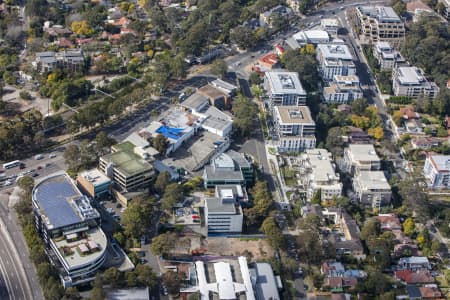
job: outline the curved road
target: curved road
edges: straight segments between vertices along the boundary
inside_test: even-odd
[[[3,221],[0,221],[0,299],[20,300],[33,299],[26,275],[16,249],[15,248],[11,238]]]

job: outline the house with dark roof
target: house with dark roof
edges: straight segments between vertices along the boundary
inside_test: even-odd
[[[407,285],[406,289],[407,291],[408,296],[410,300],[435,299],[441,298],[443,296],[442,295],[440,291],[436,285],[432,285],[422,286],[421,287],[413,285]]]

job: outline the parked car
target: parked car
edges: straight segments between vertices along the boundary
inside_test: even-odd
[[[45,157],[41,154],[39,154],[35,156],[35,158],[36,160],[40,160],[44,158]]]
[[[57,155],[53,153],[49,155],[49,158],[55,158],[56,156]]]

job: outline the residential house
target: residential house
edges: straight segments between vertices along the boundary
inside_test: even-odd
[[[298,152],[315,148],[316,140],[314,135],[315,133],[315,123],[312,118],[309,108],[306,106],[275,106],[273,111],[274,129],[274,143],[277,147],[279,152]]]
[[[444,140],[438,138],[426,136],[422,137],[418,137],[414,138],[411,140],[411,144],[414,149],[418,149],[429,150],[436,147],[440,147],[443,144]]]
[[[322,272],[320,273],[324,275],[327,277],[344,277],[345,273],[345,269],[342,263],[341,262],[333,261],[326,261],[322,263],[320,271]]]
[[[391,188],[385,176],[383,171],[360,171],[354,176],[353,181],[353,188],[355,192],[357,198],[360,203],[367,206],[378,209],[383,206],[389,205],[391,201],[392,193]]]
[[[432,188],[448,188],[450,183],[450,155],[437,155],[429,154],[426,159],[423,170],[424,175],[429,187]]]
[[[427,80],[424,73],[420,68],[416,67],[398,67],[393,69],[393,91],[395,96],[405,96],[414,98],[423,97],[431,98],[435,98],[439,92],[439,87],[433,82]]]
[[[205,97],[209,100],[211,106],[221,109],[227,109],[230,107],[230,103],[231,99],[229,94],[217,88],[210,84],[207,84],[198,89],[197,92]]]
[[[360,84],[359,77],[355,75],[350,75],[346,76],[340,75],[334,75],[333,81],[323,88],[323,98],[326,103],[330,104],[343,103],[347,103],[352,101],[363,97],[363,93]]]
[[[442,294],[436,284],[432,285],[421,286],[411,285],[407,285],[406,288],[407,293],[409,298],[407,299],[413,300],[434,299],[442,299]]]
[[[427,257],[424,257],[413,256],[409,257],[404,257],[400,258],[397,265],[397,269],[400,270],[404,270],[417,271],[421,269],[430,270],[431,270],[431,265]]]
[[[374,44],[373,53],[374,57],[377,59],[379,67],[386,70],[396,68],[394,67],[406,65],[406,61],[403,57],[400,52],[394,49],[388,42],[379,41]]]
[[[415,284],[413,285],[422,284],[428,284],[436,282],[434,278],[431,274],[429,270],[428,270],[421,269],[416,271],[406,270],[399,270],[395,271],[394,275],[397,280],[401,281],[404,285],[411,284]]]
[[[351,144],[370,144],[371,142],[371,137],[363,130],[359,128],[352,126],[346,126],[345,128],[346,134],[345,138],[346,142],[347,142]]]
[[[258,59],[258,66],[260,67],[260,71],[264,72],[268,70],[272,70],[280,67],[279,59],[278,55],[272,52],[270,52],[266,54]]]
[[[413,17],[413,22],[415,22],[419,21],[422,16],[427,15],[436,15],[435,11],[427,5],[420,0],[413,0],[406,3],[406,9],[407,13]]]
[[[346,44],[339,44],[331,43],[329,44],[319,44],[316,49],[316,58],[319,64],[320,73],[324,81],[331,81],[334,77],[334,75],[344,75],[342,76],[356,75],[356,67],[353,61],[353,57]]]
[[[417,245],[410,243],[401,243],[403,244],[398,244],[394,246],[394,249],[392,255],[395,258],[400,258],[406,256],[416,256],[420,255],[420,252]]]
[[[355,8],[356,21],[360,36],[360,40],[364,43],[370,44],[370,43],[374,44],[379,41],[389,42],[393,47],[398,48],[405,38],[405,27],[403,22],[391,7],[381,6],[359,6]]]
[[[268,103],[271,113],[275,105],[276,106],[293,106],[306,105],[306,91],[304,90],[296,72],[290,72],[283,70],[273,70],[265,73],[264,82],[264,86],[266,94],[268,98]]]
[[[333,291],[333,290],[342,291],[340,290],[347,288],[351,288],[349,289],[355,288],[358,282],[356,278],[352,277],[326,277],[324,280],[323,286],[328,287]]]
[[[332,161],[331,154],[325,149],[308,149],[301,156],[300,168],[305,169],[304,179],[304,184],[307,190],[307,196],[310,200],[316,193],[320,191],[321,199],[323,201],[327,201],[332,199],[341,195],[343,186],[338,175],[335,170],[335,166]]]
[[[37,52],[35,59],[32,63],[33,67],[41,73],[51,72],[56,69],[62,69],[74,72],[82,71],[85,67],[85,63],[83,53],[81,49],[74,49],[72,50],[65,50],[58,52],[49,51],[47,52]]]
[[[357,173],[361,171],[375,171],[380,170],[381,165],[381,161],[377,154],[373,145],[371,144],[350,144],[344,151],[344,160],[346,167],[347,172],[353,174]]]
[[[267,27],[267,26],[271,28],[273,25],[273,20],[274,16],[280,16],[280,17],[288,20],[292,18],[293,17],[293,13],[292,9],[283,5],[278,5],[260,14],[259,17],[260,25],[263,27]]]

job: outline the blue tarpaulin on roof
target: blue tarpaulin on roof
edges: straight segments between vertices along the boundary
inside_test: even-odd
[[[155,131],[158,133],[163,135],[168,138],[175,139],[173,140],[178,140],[180,136],[180,133],[184,130],[181,128],[177,128],[166,126],[161,126]]]

